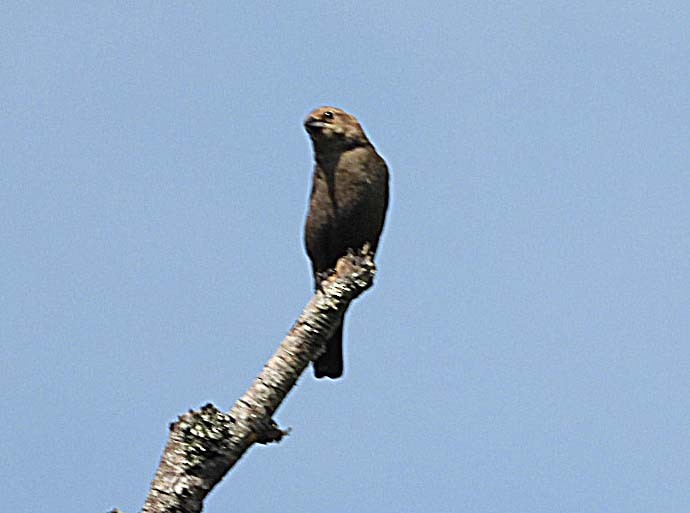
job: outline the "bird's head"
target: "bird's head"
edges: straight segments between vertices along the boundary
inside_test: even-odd
[[[313,142],[316,149],[344,149],[370,143],[360,125],[355,117],[338,108],[325,106],[316,109],[309,114],[304,123],[305,128]]]

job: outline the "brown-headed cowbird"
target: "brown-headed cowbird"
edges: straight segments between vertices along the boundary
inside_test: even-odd
[[[306,250],[311,261],[316,289],[335,266],[338,259],[346,254],[349,249],[358,250],[368,242],[372,252],[376,251],[383,225],[389,197],[387,165],[366,136],[355,117],[335,107],[321,107],[309,114],[304,124],[313,144],[315,164],[309,210],[305,227]],[[326,352],[314,362],[315,377],[339,378],[343,371],[342,336],[344,317],[341,324],[328,342]]]

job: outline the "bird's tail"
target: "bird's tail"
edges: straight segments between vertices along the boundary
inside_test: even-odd
[[[342,345],[344,316],[341,323],[331,338],[327,341],[326,352],[319,357],[314,363],[314,374],[316,378],[328,377],[333,379],[338,378],[343,375],[343,358]]]

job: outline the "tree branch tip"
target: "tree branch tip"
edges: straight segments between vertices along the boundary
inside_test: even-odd
[[[271,417],[290,389],[296,385],[297,380],[307,364],[325,350],[325,331],[335,329],[348,305],[363,292],[372,286],[376,269],[370,245],[366,244],[362,249],[349,252],[338,260],[334,269],[330,269],[322,282],[318,280],[316,292],[292,327],[279,349],[247,391],[227,413],[208,403],[195,410],[191,409],[169,424],[170,436],[143,510],[149,513],[168,511],[200,511],[203,498],[236,463],[254,443],[265,445],[279,442],[291,433],[291,428],[281,429]],[[118,509],[109,513],[120,513]]]
[[[354,279],[358,286],[363,286],[372,281],[376,270],[372,255],[363,249],[357,252],[350,251],[344,256],[337,260],[334,279],[345,278]]]

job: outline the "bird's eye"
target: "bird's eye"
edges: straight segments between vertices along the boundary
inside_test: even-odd
[[[324,119],[330,120],[333,119],[334,115],[333,112],[329,111],[325,111],[323,115]]]

